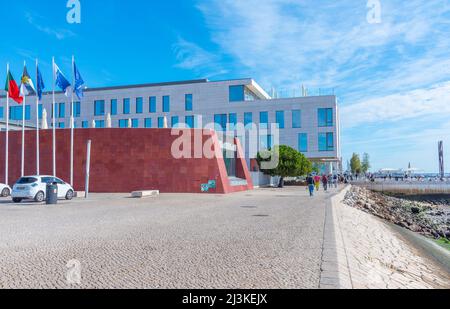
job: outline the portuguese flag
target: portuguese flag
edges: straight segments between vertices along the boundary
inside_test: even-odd
[[[5,91],[8,93],[10,98],[11,98],[18,103],[21,104],[23,103],[23,97],[20,96],[20,92],[19,88],[12,75],[10,71],[8,71],[6,83],[5,87]]]

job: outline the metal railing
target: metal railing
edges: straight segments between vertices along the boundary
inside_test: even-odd
[[[336,88],[309,88],[301,89],[303,88],[287,89],[275,89],[265,90],[273,99],[293,98],[302,97],[323,96],[332,95],[336,95]]]

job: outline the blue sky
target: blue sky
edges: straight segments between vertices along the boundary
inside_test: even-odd
[[[68,24],[66,20],[66,1],[0,0],[0,20],[4,34],[0,43],[0,67],[5,67],[8,60],[17,80],[24,60],[31,64],[37,56],[49,86],[51,73],[50,63],[53,55],[62,70],[69,72],[71,55],[75,54],[78,66],[89,87],[203,78],[220,79],[252,77],[267,89],[274,87],[280,91],[290,91],[304,84],[310,88],[334,88],[339,98],[342,121],[342,148],[345,161],[354,153],[370,153],[374,169],[386,167],[406,168],[409,163],[426,171],[438,171],[437,142],[442,139],[447,146],[446,161],[450,161],[450,2],[439,0],[381,0],[381,23],[374,24],[367,22],[367,0],[308,1],[300,0],[197,0],[157,1],[81,0],[81,25]]]

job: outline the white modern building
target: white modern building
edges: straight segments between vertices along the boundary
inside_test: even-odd
[[[298,150],[318,164],[323,172],[330,172],[340,169],[340,144],[339,113],[337,99],[335,95],[282,98],[272,98],[253,79],[238,79],[236,80],[217,81],[199,80],[136,85],[86,89],[84,98],[75,102],[74,106],[75,126],[79,128],[88,128],[93,126],[94,119],[96,128],[104,128],[107,122],[106,118],[110,114],[112,121],[112,127],[127,128],[131,122],[132,128],[163,128],[166,124],[170,127],[188,127],[197,128],[212,124],[217,131],[225,131],[241,138],[248,159],[256,158],[257,150],[279,144],[288,145]],[[59,91],[56,95],[56,128],[63,129],[70,127],[70,100]],[[47,92],[37,110],[33,99],[27,99],[26,120],[33,122],[37,112],[41,119],[44,107],[48,112],[48,123],[51,127],[52,94]],[[22,108],[12,101],[10,109],[10,120],[22,120]],[[4,118],[5,97],[0,95],[0,117]],[[257,146],[251,146],[255,142],[249,139],[257,134]]]

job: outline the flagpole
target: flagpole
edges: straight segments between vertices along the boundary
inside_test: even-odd
[[[25,144],[25,122],[26,98],[26,93],[27,92],[23,91],[23,95],[22,114],[22,136],[21,163],[21,177],[25,176],[24,175],[24,170]],[[24,68],[26,67],[26,63],[24,60]],[[25,87],[22,83],[22,86],[20,87]]]
[[[6,132],[5,151],[5,184],[8,185],[9,183],[9,174],[8,176],[9,168],[9,91],[7,91],[6,111]],[[7,63],[7,77],[9,73],[9,63]]]
[[[37,87],[36,89],[36,169],[37,175],[40,175],[40,145],[39,126],[39,95]],[[36,59],[36,83],[39,83],[38,78],[38,59]]]
[[[74,102],[75,72],[74,56],[72,56],[72,84],[71,105],[71,115],[70,119],[71,133],[71,139],[70,158],[70,183],[73,188],[74,167]]]
[[[52,153],[53,161],[53,176],[56,177],[56,134],[55,107],[55,61],[53,56],[52,59],[52,66],[53,74],[52,72],[53,80],[52,101],[52,110],[53,138],[53,155]]]

